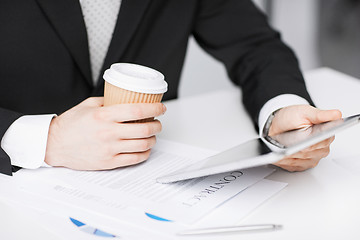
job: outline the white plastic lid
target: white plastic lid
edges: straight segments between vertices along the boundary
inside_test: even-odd
[[[151,68],[135,64],[125,63],[116,63],[111,65],[110,69],[106,70],[103,76],[104,80],[113,85],[127,90],[136,92],[153,94],[157,94],[166,93],[168,85],[164,79],[164,75],[158,71]]]

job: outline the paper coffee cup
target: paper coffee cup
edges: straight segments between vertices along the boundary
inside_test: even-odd
[[[112,65],[109,69],[105,71],[103,77],[105,81],[104,92],[104,106],[107,106],[117,104],[140,103],[152,103],[161,102],[163,95],[167,90],[168,85],[164,79],[164,75],[158,71],[151,68],[135,64],[123,63],[117,63]],[[148,119],[144,121],[150,120]]]
[[[167,90],[167,84],[162,73],[151,68],[139,65],[126,63],[118,63],[111,65],[110,69],[106,70],[103,77],[105,81],[104,98],[104,105],[107,106],[116,104],[131,103],[150,103],[161,102],[163,95]]]

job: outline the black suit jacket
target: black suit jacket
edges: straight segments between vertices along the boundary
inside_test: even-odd
[[[112,40],[103,66],[102,71],[115,62],[129,62],[145,65],[161,71],[169,84],[169,91],[164,95],[164,100],[176,98],[181,71],[187,47],[189,35],[193,35],[201,46],[210,54],[225,64],[230,79],[243,88],[243,102],[255,123],[259,112],[265,102],[275,96],[285,93],[297,94],[311,101],[308,95],[295,57],[291,50],[281,42],[279,34],[269,27],[265,16],[248,0],[123,0]],[[61,113],[90,96],[99,96],[103,94],[103,79],[99,80],[96,86],[92,85],[87,36],[85,26],[78,0],[2,0],[0,6],[0,139],[16,118],[24,114]],[[9,158],[3,150],[0,150],[0,173],[11,174],[12,170]]]

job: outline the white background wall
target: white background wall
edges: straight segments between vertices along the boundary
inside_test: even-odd
[[[281,32],[285,42],[293,48],[299,57],[302,70],[306,70],[318,67],[319,63],[317,55],[316,42],[316,22],[317,0],[274,0],[272,24],[275,28]],[[180,97],[191,95],[228,88],[233,84],[228,80],[226,72],[222,64],[205,53],[196,43],[192,37],[189,44],[188,53],[186,58],[183,72],[179,91]],[[261,7],[264,0],[253,0]]]

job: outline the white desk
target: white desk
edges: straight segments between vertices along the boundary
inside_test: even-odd
[[[314,169],[299,173],[290,173],[279,170],[268,178],[289,183],[287,187],[253,212],[242,221],[243,224],[260,223],[274,223],[285,225],[283,230],[274,232],[218,236],[212,239],[300,239],[360,239],[360,172],[356,173],[350,168],[334,161],[356,155],[360,158],[360,145],[357,140],[360,133],[360,125],[338,135],[333,145],[331,154]],[[163,129],[160,137],[211,149],[222,150],[256,135],[249,118],[244,112],[238,89],[222,91],[167,102],[168,110],[166,115],[162,117]],[[306,74],[309,91],[315,102],[321,108],[338,108],[343,111],[344,116],[360,113],[360,81],[329,69],[319,69]],[[0,202],[0,239],[59,239],[13,208]],[[17,230],[22,227],[22,231]]]

